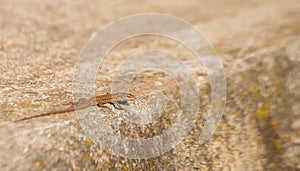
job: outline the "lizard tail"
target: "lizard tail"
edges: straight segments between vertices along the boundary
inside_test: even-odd
[[[27,120],[40,117],[51,115],[64,113],[68,112],[75,111],[74,107],[70,107],[72,108],[68,108],[63,110],[53,111],[45,113],[38,115],[26,117],[15,121],[13,122],[18,122]]]

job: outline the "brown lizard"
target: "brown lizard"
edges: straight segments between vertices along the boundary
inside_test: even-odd
[[[14,122],[18,122],[35,118],[51,115],[69,112],[77,110],[81,110],[87,108],[91,106],[105,107],[104,104],[111,104],[117,109],[124,109],[118,104],[128,104],[128,102],[126,101],[130,100],[131,101],[135,99],[135,97],[133,94],[127,93],[117,93],[115,94],[110,94],[98,95],[89,99],[81,99],[76,103],[70,107],[65,109],[52,111],[38,115],[26,117],[22,119],[14,121]]]

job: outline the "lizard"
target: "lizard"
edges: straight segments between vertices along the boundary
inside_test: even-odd
[[[81,99],[70,107],[65,109],[55,110],[37,115],[33,116],[26,117],[15,121],[13,122],[18,122],[27,120],[40,117],[58,114],[63,113],[71,112],[72,111],[85,109],[92,106],[105,107],[107,107],[103,105],[107,104],[111,104],[117,109],[122,110],[123,108],[118,104],[128,104],[128,100],[132,101],[133,100],[136,98],[133,94],[129,93],[118,93],[114,94],[108,94],[98,95],[94,97],[88,98],[90,99]]]

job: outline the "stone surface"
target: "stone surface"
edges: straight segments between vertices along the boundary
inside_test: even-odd
[[[300,17],[300,3],[296,0],[277,1],[273,0],[264,2],[256,0],[247,1],[242,3],[236,0],[224,1],[219,0],[209,1],[160,1],[156,0],[144,2],[136,1],[88,1],[72,0],[52,1],[26,0],[22,1],[13,0],[0,2],[0,73],[0,166],[1,170],[115,170],[286,170],[299,170],[300,166],[299,87],[300,59],[299,55]],[[208,77],[203,66],[196,63],[193,53],[177,42],[163,37],[149,36],[138,37],[123,42],[113,49],[104,61],[102,67],[98,69],[95,92],[103,94],[110,90],[110,84],[116,68],[129,55],[144,49],[158,49],[167,51],[178,57],[185,64],[191,68],[191,72],[197,81],[201,95],[200,99],[201,105],[196,124],[186,140],[170,151],[156,158],[144,159],[128,159],[112,155],[95,144],[85,134],[77,121],[75,113],[69,113],[30,120],[25,122],[15,123],[11,121],[30,115],[35,115],[72,102],[72,84],[74,67],[80,51],[91,35],[106,25],[121,17],[146,12],[165,13],[185,19],[202,31],[212,43],[222,60],[227,81],[227,90],[226,109],[216,131],[208,142],[204,144],[199,143],[199,137],[210,108],[211,95]],[[137,95],[142,95],[157,90],[164,92],[169,100],[166,114],[155,123],[143,126],[125,122],[116,115],[112,115],[107,119],[117,122],[120,132],[127,136],[148,138],[160,133],[171,126],[176,118],[178,91],[176,84],[169,75],[160,72],[145,71],[136,77],[129,91]]]

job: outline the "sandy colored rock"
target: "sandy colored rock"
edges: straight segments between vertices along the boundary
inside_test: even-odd
[[[0,77],[0,166],[1,170],[141,170],[300,170],[300,155],[299,70],[300,3],[296,0],[278,1],[274,0],[264,2],[253,0],[241,3],[235,0],[224,2],[219,0],[209,1],[156,1],[81,1],[77,0],[49,1],[28,0],[20,1],[1,1],[0,10]],[[123,42],[114,48],[103,62],[102,67],[98,69],[95,91],[101,94],[109,92],[112,79],[116,68],[131,54],[144,49],[158,49],[170,52],[191,68],[191,72],[197,81],[201,95],[200,100],[200,110],[196,124],[186,140],[170,151],[156,158],[144,159],[128,159],[112,155],[95,144],[81,128],[74,113],[69,113],[41,118],[19,123],[11,122],[28,115],[35,115],[72,102],[72,89],[73,73],[80,51],[93,33],[119,18],[145,12],[164,13],[185,19],[202,31],[213,44],[223,63],[227,82],[227,91],[226,108],[216,131],[208,142],[200,144],[198,140],[209,110],[211,98],[209,80],[203,66],[196,63],[194,54],[178,42],[161,37],[149,36],[137,37]],[[113,115],[109,119],[117,121],[121,134],[133,137],[152,137],[170,127],[176,118],[175,113],[177,109],[178,88],[170,76],[161,72],[146,71],[137,76],[129,90],[138,96],[157,90],[164,92],[170,101],[167,105],[168,112],[155,123],[144,126],[128,123]]]

